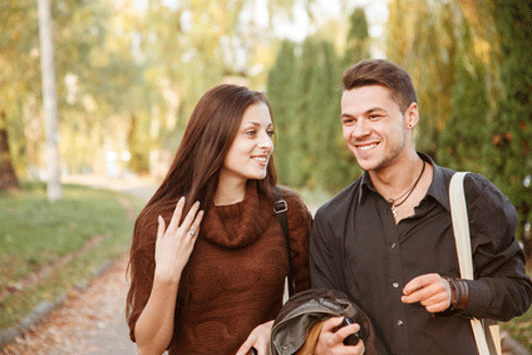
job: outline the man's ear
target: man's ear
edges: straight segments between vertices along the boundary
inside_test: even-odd
[[[419,117],[418,106],[416,102],[412,102],[406,110],[405,109],[404,116],[404,123],[405,129],[411,129],[416,126],[419,120]]]

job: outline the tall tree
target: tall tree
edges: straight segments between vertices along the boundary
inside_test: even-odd
[[[437,150],[438,137],[451,116],[451,93],[455,80],[455,73],[454,60],[456,49],[456,39],[454,35],[454,23],[456,4],[451,2],[420,0],[407,1],[403,0],[390,0],[389,5],[390,17],[388,22],[387,45],[387,57],[400,65],[409,72],[416,88],[420,110],[420,121],[417,127],[416,140],[419,149],[434,157]]]
[[[293,88],[294,82],[293,78],[296,64],[295,49],[294,43],[284,39],[281,45],[276,61],[268,76],[267,89],[267,94],[269,98],[276,129],[275,142],[275,162],[280,182],[284,184],[289,184],[288,172],[292,169],[290,164],[289,153],[292,149],[292,139],[289,134],[289,128],[293,122],[292,111],[292,105],[294,97],[296,93]]]
[[[130,125],[127,137],[127,144],[131,157],[127,164],[130,170],[137,173],[145,174],[149,172],[149,155],[145,153],[149,152],[149,143],[146,139],[146,135],[141,135],[142,132],[147,130],[142,121],[139,122],[139,118],[132,113],[130,121]]]
[[[500,39],[502,63],[501,68],[501,76],[504,92],[497,117],[490,124],[490,132],[491,144],[487,145],[486,155],[492,181],[503,190],[517,208],[519,215],[519,236],[525,244],[528,257],[532,252],[532,241],[529,230],[532,219],[532,107],[532,67],[529,62],[532,54],[532,0],[514,0],[510,1],[495,0],[494,17]]]
[[[341,135],[340,114],[340,100],[342,92],[340,87],[341,59],[330,42],[323,40],[319,43],[315,74],[312,79],[310,112],[307,119],[309,128],[307,139],[309,143],[308,158],[312,163],[311,178],[307,184],[311,188],[318,186],[332,192],[336,192],[353,181],[361,171],[350,153],[346,153],[346,148]]]
[[[6,127],[10,140],[11,154],[15,170],[21,174],[25,173],[25,166],[28,162],[27,153],[32,151],[25,146],[31,138],[25,133],[29,131],[41,132],[41,124],[36,110],[33,119],[29,120],[25,115],[24,111],[30,106],[40,106],[40,102],[34,105],[41,93],[40,68],[39,62],[38,15],[36,2],[32,0],[7,0],[2,2],[0,14],[0,49],[0,103],[6,115]]]
[[[486,75],[485,64],[475,50],[476,44],[472,36],[472,26],[458,13],[455,32],[457,39],[458,47],[456,55],[453,59],[456,69],[456,80],[452,90],[451,104],[452,108],[451,116],[438,138],[438,149],[436,157],[439,164],[458,170],[462,170],[486,173],[483,161],[483,148],[487,142],[486,140],[489,114],[488,94],[484,79]]]
[[[292,122],[288,129],[288,134],[292,142],[292,149],[288,153],[290,165],[289,178],[290,184],[294,186],[304,186],[309,179],[313,167],[313,163],[308,154],[311,142],[308,141],[309,132],[312,128],[309,124],[309,119],[312,115],[311,107],[313,98],[311,89],[312,79],[317,74],[317,70],[316,66],[318,54],[318,50],[316,39],[312,37],[307,37],[301,46],[299,55],[296,62],[294,82],[294,98],[292,104],[293,108],[292,115]]]
[[[370,57],[369,49],[370,41],[367,17],[363,8],[357,7],[350,16],[350,28],[346,40],[346,48],[343,61],[343,66],[347,67]]]
[[[20,187],[17,177],[12,165],[11,160],[9,147],[8,136],[6,128],[6,115],[4,110],[0,106],[0,191],[10,189],[19,189]]]
[[[62,198],[62,189],[60,181],[60,160],[58,144],[57,99],[55,77],[55,68],[53,52],[52,26],[49,0],[38,0],[39,20],[39,28],[41,47],[41,59],[43,90],[45,118],[46,122],[46,144],[48,172],[47,191],[48,201],[53,202]]]

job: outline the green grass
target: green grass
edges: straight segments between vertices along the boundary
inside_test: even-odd
[[[97,236],[101,237],[100,242],[50,273],[34,287],[14,292],[0,303],[0,330],[11,326],[30,312],[33,307],[44,300],[54,301],[58,295],[68,291],[77,283],[90,278],[95,269],[107,260],[111,259],[127,251],[130,243],[134,220],[128,217],[128,212],[124,202],[133,209],[135,217],[145,203],[131,196],[123,196],[113,192],[72,185],[63,186],[64,198],[51,204],[46,199],[45,184],[25,183],[21,192],[0,193],[0,209],[2,215],[0,225],[0,295],[6,286],[12,286],[29,275],[69,254],[75,253],[82,249],[86,242]]]

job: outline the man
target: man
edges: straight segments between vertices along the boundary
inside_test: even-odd
[[[451,221],[448,196],[449,182],[454,171],[438,166],[427,155],[416,152],[412,132],[419,119],[416,95],[409,75],[395,64],[385,60],[367,60],[357,64],[344,72],[341,105],[341,122],[344,140],[364,172],[361,177],[320,208],[316,214],[311,237],[310,252],[311,283],[313,288],[332,288],[342,290],[368,314],[378,335],[390,354],[478,354],[468,317],[489,318],[506,321],[525,312],[532,302],[532,282],[525,272],[524,255],[515,238],[517,219],[515,210],[508,199],[494,185],[481,175],[473,173],[467,175],[464,182],[471,233],[475,280],[461,280]],[[361,354],[360,348],[342,346],[343,338],[356,328],[335,331],[342,320],[334,317],[325,324],[319,336],[318,354]]]

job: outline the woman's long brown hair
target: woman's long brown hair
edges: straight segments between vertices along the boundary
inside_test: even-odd
[[[228,152],[240,126],[244,113],[250,105],[262,102],[269,106],[267,99],[264,94],[237,85],[222,84],[207,91],[198,102],[191,115],[181,142],[169,171],[158,189],[148,203],[146,207],[150,209],[167,204],[174,205],[181,196],[187,197],[185,208],[186,212],[195,201],[200,201],[202,208],[207,208],[213,197],[217,186],[221,168]],[[277,178],[271,159],[267,169],[267,177],[258,183],[263,191],[269,193],[271,185],[275,184]]]
[[[154,248],[157,226],[157,215],[164,216],[167,225],[178,200],[182,196],[187,197],[183,217],[195,201],[199,201],[202,209],[206,212],[212,202],[218,184],[221,168],[239,129],[244,113],[249,106],[258,103],[265,103],[271,111],[266,95],[241,86],[222,84],[209,90],[200,98],[191,115],[174,159],[165,178],[158,189],[138,216],[135,224],[128,268],[130,274],[131,284],[127,299],[127,313],[128,321],[139,316],[132,313],[133,303],[148,301],[136,299],[136,296],[149,294],[149,292],[138,292],[140,288],[150,287],[154,277],[141,268],[153,271]],[[257,182],[259,193],[263,193],[271,199],[272,188],[276,183],[276,176],[273,160],[269,161],[266,178]]]

